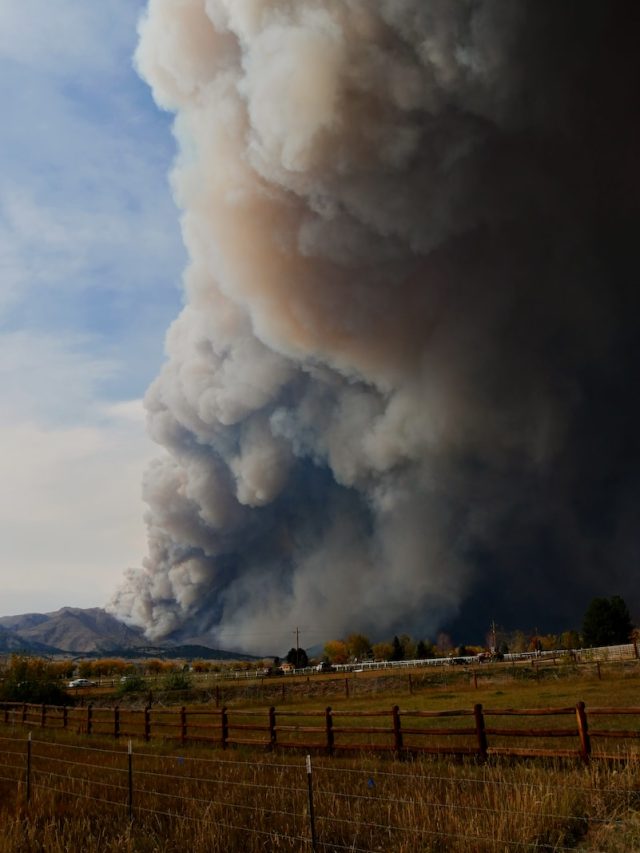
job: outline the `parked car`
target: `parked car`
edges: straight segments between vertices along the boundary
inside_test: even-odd
[[[68,688],[77,688],[92,687],[96,686],[96,682],[83,678],[72,679],[68,684]]]

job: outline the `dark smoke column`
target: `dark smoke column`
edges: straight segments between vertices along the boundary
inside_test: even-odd
[[[150,638],[211,633],[219,642],[259,650],[294,624],[304,624],[320,641],[353,629],[383,635],[399,627],[426,636],[457,617],[508,621],[571,622],[591,593],[635,591],[629,560],[637,556],[637,412],[629,390],[630,370],[638,370],[632,229],[638,196],[637,131],[631,107],[637,103],[637,4],[420,0],[150,0],[136,59],[160,106],[175,112],[179,154],[172,177],[191,261],[184,278],[185,308],[167,333],[167,364],[146,396],[150,433],[165,451],[144,478],[150,548],[142,571],[129,573],[110,606],[120,617],[144,625]]]

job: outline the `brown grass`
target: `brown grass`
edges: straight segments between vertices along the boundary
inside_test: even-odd
[[[257,853],[266,850],[297,851],[311,849],[307,779],[304,758],[236,750],[223,752],[192,747],[185,749],[138,744],[133,753],[134,821],[128,821],[127,749],[114,749],[111,741],[97,742],[92,750],[59,733],[54,740],[33,740],[31,802],[25,802],[24,772],[25,738],[0,741],[2,754],[3,776],[14,774],[15,782],[1,782],[3,832],[0,836],[0,852],[124,851]],[[637,767],[600,764],[588,768],[557,763],[491,763],[485,766],[432,760],[398,761],[361,756],[348,759],[313,759],[314,808],[319,850],[386,851],[413,853],[420,851],[478,851],[596,849],[611,853],[638,849],[640,842],[638,811],[640,788]]]
[[[308,793],[304,755],[240,747],[222,752],[213,745],[206,746],[135,742],[133,755],[134,821],[129,822],[126,745],[100,734],[90,738],[71,732],[34,729],[31,800],[27,804],[25,786],[26,729],[0,725],[0,853],[47,853],[133,851],[137,853],[298,851],[311,850]],[[512,761],[492,759],[486,764],[424,757],[404,760],[360,754],[352,756],[313,757],[313,785],[318,851],[383,851],[387,853],[573,850],[624,853],[640,849],[640,770],[637,762],[595,762],[587,768],[574,761]],[[463,672],[446,685],[407,684],[406,679],[387,684],[388,692],[381,690],[383,682],[365,674],[370,689],[346,697],[294,696],[278,710],[293,712],[288,722],[296,725],[295,711],[314,710],[320,715],[328,703],[338,711],[388,710],[396,702],[403,711],[470,709],[476,701],[489,708],[572,706],[581,698],[590,706],[619,707],[638,703],[638,666],[618,670],[602,667],[602,680],[584,675],[508,680],[499,672],[475,686]],[[405,717],[402,725],[443,725],[443,719]],[[598,719],[598,727],[623,725],[615,716]],[[309,734],[290,730],[285,737],[302,739]],[[512,725],[512,717],[496,717],[500,726]],[[364,725],[358,716],[344,719],[345,724]],[[460,725],[469,725],[469,717],[460,717]],[[260,723],[267,712],[260,706]],[[548,726],[544,718],[530,718]]]

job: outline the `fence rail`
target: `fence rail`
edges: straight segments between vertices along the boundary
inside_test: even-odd
[[[592,758],[640,758],[640,707],[615,708],[599,707],[587,709],[583,701],[574,706],[524,709],[490,709],[476,703],[473,708],[432,711],[401,710],[396,704],[387,710],[310,710],[219,708],[159,708],[148,706],[142,709],[86,707],[76,708],[18,703],[0,703],[0,714],[6,726],[64,730],[81,735],[124,737],[147,741],[164,740],[211,743],[223,749],[241,745],[267,749],[293,749],[333,754],[350,751],[444,754],[455,756],[475,756],[483,760],[493,755],[528,757],[575,757],[587,762]]]

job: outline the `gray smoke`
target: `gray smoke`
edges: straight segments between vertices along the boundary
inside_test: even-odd
[[[400,627],[427,635],[454,618],[486,573],[502,586],[508,576],[530,590],[531,565],[561,566],[566,588],[579,578],[598,578],[598,562],[583,530],[588,515],[575,508],[576,476],[588,453],[576,449],[576,431],[593,393],[586,377],[611,360],[622,317],[611,274],[605,275],[598,231],[601,209],[611,207],[598,167],[613,169],[608,134],[618,135],[626,106],[607,95],[619,69],[602,51],[603,31],[612,26],[603,4],[448,0],[149,0],[136,60],[159,105],[174,112],[179,153],[172,179],[191,263],[184,276],[185,307],[167,334],[167,362],[146,397],[150,434],[166,451],[144,477],[150,549],[142,570],[129,573],[110,606],[122,619],[144,625],[150,638],[209,631],[220,643],[263,651],[266,639],[297,624],[325,639],[359,629],[380,637]],[[553,542],[553,558],[535,552],[540,539]]]

